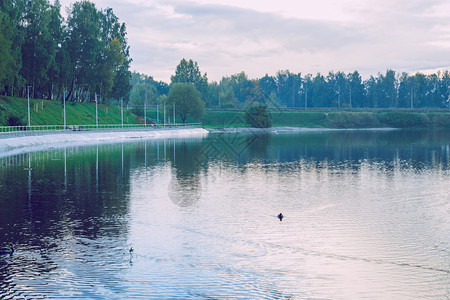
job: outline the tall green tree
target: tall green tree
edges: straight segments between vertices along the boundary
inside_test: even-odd
[[[4,90],[5,94],[12,95],[16,94],[20,95],[23,91],[24,82],[19,72],[22,66],[22,55],[21,51],[24,40],[24,25],[23,18],[25,10],[25,0],[2,0],[0,3],[0,11],[2,15],[2,26],[3,36],[5,39],[5,44],[2,45],[4,50],[8,49],[9,42],[11,41],[11,46],[9,54],[5,53],[5,64],[7,67],[4,76],[2,89]],[[0,58],[1,61],[4,58]]]
[[[325,77],[319,73],[317,73],[315,77],[312,79],[311,100],[312,106],[321,107],[331,107],[331,105],[332,99],[329,98],[328,93],[327,83]]]
[[[54,98],[59,99],[62,92],[63,87],[67,85],[68,78],[70,78],[68,70],[68,63],[67,50],[64,46],[64,42],[66,37],[64,19],[61,14],[61,3],[57,0],[50,7],[50,17],[49,26],[51,29],[52,41],[53,53],[48,72],[48,80],[46,83],[49,98]]]
[[[46,0],[34,0],[28,1],[25,10],[24,24],[26,24],[25,29],[25,40],[22,49],[22,61],[23,63],[21,71],[22,76],[26,79],[27,83],[33,87],[33,94],[41,98],[45,97],[44,85],[48,82],[48,71],[55,57],[56,46],[52,35],[50,26],[51,16],[50,3]]]
[[[131,78],[130,63],[132,62],[129,51],[130,48],[127,42],[126,33],[127,35],[125,23],[120,23],[118,18],[114,13],[111,8],[102,11],[100,19],[102,26],[102,39],[109,42],[110,44],[115,40],[119,42],[120,46],[120,56],[115,52],[115,59],[108,58],[109,66],[114,74],[111,92],[109,96],[117,99],[126,95],[131,91],[131,86],[130,82]]]
[[[277,96],[280,103],[281,104],[287,107],[295,107],[299,106],[300,96],[299,92],[301,88],[301,73],[296,74],[292,73],[288,70],[284,71],[278,71],[275,78],[276,83],[277,87]]]
[[[181,119],[183,123],[186,123],[188,117],[198,120],[202,117],[205,111],[204,108],[204,102],[200,99],[200,94],[192,83],[174,83],[171,87],[169,93],[166,104],[166,107],[172,108],[171,107],[175,106],[176,113]]]
[[[66,43],[71,64],[72,77],[69,89],[69,97],[77,90],[84,91],[88,90],[95,91],[98,85],[99,78],[97,78],[97,64],[103,48],[101,36],[101,27],[99,13],[94,4],[88,1],[81,1],[73,4],[72,9],[68,17],[67,24],[68,35]]]
[[[245,117],[246,123],[252,127],[259,128],[267,128],[272,126],[272,124],[270,112],[267,105],[265,104],[258,103],[254,103],[254,104],[248,107],[245,113]]]
[[[190,59],[189,61],[183,58],[179,64],[176,68],[175,75],[171,76],[171,84],[178,83],[190,83],[194,84],[196,88],[201,94],[202,99],[208,97],[208,81],[206,72],[202,75],[197,62]]]
[[[11,25],[8,17],[4,12],[0,11],[0,87],[3,87],[8,81],[7,79],[12,75],[10,70],[12,65],[14,64],[14,60],[12,54],[11,55],[12,49],[12,34]]]
[[[348,99],[349,107],[362,107],[363,105],[365,95],[364,92],[364,85],[362,81],[362,79],[358,71],[355,70],[354,72],[347,75],[347,79],[349,87],[348,94]]]
[[[86,92],[90,95],[97,93],[102,94],[103,98],[114,96],[117,98],[126,96],[130,89],[129,81],[131,77],[129,70],[129,48],[126,42],[126,29],[125,25],[120,23],[111,8],[100,12],[91,1],[82,1],[73,4],[71,12],[68,18],[67,25],[68,36],[66,44],[71,65],[72,73],[69,96],[76,90],[80,93]]]

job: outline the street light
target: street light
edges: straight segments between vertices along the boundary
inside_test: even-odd
[[[98,130],[98,106],[97,95],[95,92],[95,96],[96,110],[96,126]]]
[[[305,111],[307,108],[307,102],[308,88],[307,84],[305,84]]]
[[[123,127],[123,96],[121,99],[121,117],[122,129]]]
[[[64,115],[64,126],[63,128],[65,131],[66,127],[66,111],[65,107],[66,97],[66,91],[64,91],[63,107]]]
[[[30,113],[30,104],[29,89],[33,86],[27,86],[27,90],[28,104],[28,128],[31,124]]]
[[[147,127],[146,117],[147,103],[147,88],[146,86],[145,95],[144,110],[144,126]]]
[[[164,106],[163,104],[164,108],[163,106],[164,110],[164,128],[166,124],[166,105],[165,101],[163,102]]]

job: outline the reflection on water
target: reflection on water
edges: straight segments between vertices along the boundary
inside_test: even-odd
[[[322,299],[446,299],[450,297],[450,239],[447,232],[450,227],[450,134],[442,131],[357,132],[336,132],[253,134],[211,134],[207,139],[151,140],[133,143],[71,148],[0,159],[0,245],[13,242],[17,250],[13,256],[0,256],[0,297],[15,299],[64,298],[112,299],[125,298],[159,299],[164,298],[200,299],[204,298],[289,299],[317,298]],[[281,223],[275,216],[282,211],[286,218]]]

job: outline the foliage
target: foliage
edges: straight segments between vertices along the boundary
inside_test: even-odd
[[[256,103],[248,107],[248,108],[245,112],[245,117],[246,123],[252,127],[259,128],[267,128],[272,126],[272,122],[269,110],[267,105],[263,104]]]
[[[277,107],[286,108],[414,108],[437,107],[441,108],[450,107],[450,96],[449,92],[450,80],[450,73],[446,71],[428,75],[419,73],[412,75],[404,73],[399,76],[394,70],[387,70],[385,74],[379,74],[375,76],[371,76],[363,82],[358,70],[347,74],[340,72],[329,72],[326,76],[319,73],[315,75],[308,74],[303,77],[300,73],[296,74],[286,71],[278,71],[275,76],[266,75],[259,79],[249,79],[244,72],[222,78],[217,88],[217,83],[210,84],[211,89],[220,96],[221,108],[227,103],[236,108],[245,107],[247,103],[255,101],[268,103],[271,108]],[[214,99],[214,104],[218,106],[218,101]]]
[[[199,69],[198,64],[191,59],[188,62],[186,59],[182,59],[179,64],[176,68],[175,75],[171,77],[171,84],[180,83],[190,83],[194,84],[195,88],[200,92],[202,100],[208,96],[208,81],[206,73],[202,75]]]
[[[129,104],[133,107],[134,111],[141,116],[143,116],[144,105],[145,106],[155,105],[161,103],[161,100],[168,94],[169,90],[169,85],[161,81],[158,82],[153,79],[153,77],[133,72],[131,75],[131,82],[132,88],[130,92],[130,100]],[[147,104],[144,103],[147,98]]]
[[[8,117],[7,121],[7,125],[10,126],[22,126],[26,124],[23,122],[22,121],[19,117],[12,115]]]
[[[191,117],[198,120],[204,115],[205,111],[204,107],[204,103],[200,97],[200,93],[196,89],[194,85],[190,83],[174,83],[170,89],[166,104],[166,106],[170,108],[175,106],[175,110],[177,115],[181,118],[182,122],[185,123],[188,117]]]
[[[9,76],[10,67],[13,62],[13,57],[11,53],[12,48],[12,40],[10,35],[11,31],[10,27],[11,25],[6,15],[0,10],[0,86],[6,83]]]
[[[62,100],[65,94],[68,100],[78,100],[91,101],[95,94],[102,94],[102,99],[126,97],[130,89],[129,48],[127,44],[125,24],[121,23],[110,8],[98,11],[92,2],[84,0],[74,3],[67,12],[68,16],[66,21],[61,14],[61,5],[59,1],[41,0],[26,1],[22,0],[3,0],[0,4],[0,93],[13,96],[25,96],[29,89],[33,98],[42,98]]]
[[[424,113],[397,111],[390,112],[382,113],[378,116],[380,121],[390,127],[400,128],[419,127],[427,127],[431,125],[427,114]]]
[[[63,108],[59,102],[50,100],[46,100],[30,99],[30,105],[31,125],[59,125],[63,124]],[[27,124],[27,104],[28,102],[26,98],[0,97],[0,126],[8,126],[8,117],[13,116],[18,118],[21,124]],[[67,124],[78,125],[96,125],[96,110],[95,103],[90,103],[70,102],[71,105],[66,105],[66,120]],[[98,112],[99,124],[121,124],[121,109],[116,106],[104,104],[98,104]],[[136,115],[130,113],[124,109],[124,124],[135,124]]]
[[[327,119],[330,128],[369,128],[380,127],[380,124],[374,113],[368,112],[334,112],[328,114]]]

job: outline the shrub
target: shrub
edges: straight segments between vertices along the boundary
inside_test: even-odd
[[[430,121],[427,115],[423,113],[407,112],[388,112],[386,113],[380,114],[379,118],[380,122],[388,126],[398,128],[421,127],[426,127],[430,125]]]
[[[12,115],[8,117],[7,122],[8,126],[23,126],[25,125],[20,118],[19,118],[16,116]]]
[[[269,110],[266,104],[256,104],[251,106],[247,109],[245,113],[245,117],[246,123],[252,127],[259,128],[267,128],[272,126],[272,122]]]
[[[330,113],[327,118],[330,127],[337,128],[361,128],[376,127],[380,125],[378,120],[373,113],[365,112],[356,112],[358,113],[350,112],[338,112],[334,113]]]

